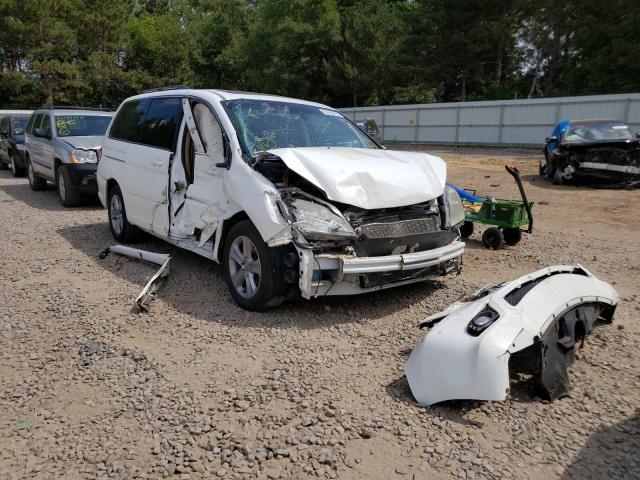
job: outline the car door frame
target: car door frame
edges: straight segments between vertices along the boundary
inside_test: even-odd
[[[199,238],[194,238],[194,243],[191,247],[182,245],[192,250],[205,249],[205,244],[213,237],[214,241],[209,247],[207,252],[213,258],[217,258],[223,221],[227,211],[227,199],[224,192],[224,181],[231,164],[231,152],[228,135],[225,128],[212,104],[203,98],[191,95],[184,95],[182,99],[183,116],[177,138],[173,161],[182,160],[182,146],[185,135],[190,134],[193,142],[194,150],[193,182],[185,187],[183,204],[175,206],[171,204],[179,185],[174,180],[171,165],[169,172],[169,199],[168,204],[169,234],[176,242],[184,236],[184,232],[180,232],[177,222],[181,221],[179,215],[184,214],[191,209],[198,217],[197,222],[200,233]],[[207,152],[200,132],[196,124],[192,103],[200,103],[211,112],[221,132],[223,147],[223,162],[216,162]],[[212,188],[210,198],[206,199],[202,196],[193,195],[198,188],[193,188],[199,177],[209,178]],[[189,197],[189,189],[195,192]],[[208,189],[203,189],[200,194],[205,193]]]

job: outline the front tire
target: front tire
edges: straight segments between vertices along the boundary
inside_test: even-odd
[[[120,243],[130,243],[138,239],[140,231],[133,225],[128,222],[123,196],[120,187],[116,183],[109,192],[107,205],[110,229],[114,239]]]
[[[15,177],[22,177],[24,174],[24,168],[20,167],[15,160],[13,154],[10,154],[10,166],[12,174]]]
[[[504,238],[502,233],[500,229],[495,227],[490,227],[483,232],[482,238],[483,244],[488,248],[496,250],[502,246],[504,242]]]
[[[223,253],[223,264],[225,279],[231,295],[237,304],[243,308],[253,311],[260,311],[270,306],[275,305],[282,281],[282,277],[277,256],[279,251],[268,247],[255,227],[249,220],[244,220],[232,226],[226,238]]]
[[[46,180],[40,177],[34,172],[32,164],[30,158],[27,161],[27,169],[28,179],[30,186],[33,191],[41,191],[46,189]]]
[[[474,223],[470,221],[465,221],[460,229],[460,231],[462,238],[467,238],[471,236],[473,234],[474,230]]]
[[[62,206],[67,208],[78,205],[81,201],[81,194],[73,186],[68,172],[61,164],[57,170],[57,174],[56,176],[58,193]]]

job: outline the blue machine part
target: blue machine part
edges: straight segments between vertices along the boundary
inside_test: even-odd
[[[484,200],[480,197],[478,197],[463,189],[455,186],[447,182],[446,185],[456,190],[457,194],[458,193],[462,200],[465,200],[469,202],[476,203],[480,203]]]
[[[556,148],[562,136],[568,129],[571,122],[567,120],[563,120],[556,124],[550,136],[554,136],[558,138],[558,141],[554,142],[547,142],[547,152],[550,153]]]

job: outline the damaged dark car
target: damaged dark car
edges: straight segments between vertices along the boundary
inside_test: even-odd
[[[540,166],[540,174],[551,180],[555,184],[561,184],[581,179],[595,186],[603,185],[616,186],[640,186],[640,141],[639,134],[634,134],[628,126],[621,122],[605,120],[590,120],[586,121],[563,121],[557,124],[551,135],[545,139],[545,164]]]

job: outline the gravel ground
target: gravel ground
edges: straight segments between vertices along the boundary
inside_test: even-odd
[[[136,314],[131,303],[156,267],[114,255],[99,260],[98,253],[112,242],[104,210],[95,204],[73,209],[60,208],[55,191],[31,192],[25,179],[13,179],[7,171],[0,172],[0,445],[0,478],[331,478],[412,479],[443,478],[640,478],[640,325],[640,217],[633,209],[640,199],[640,191],[608,191],[550,185],[535,176],[539,154],[531,151],[426,149],[446,158],[451,182],[508,198],[517,198],[517,189],[501,165],[514,160],[520,166],[536,213],[536,231],[517,246],[493,252],[482,248],[477,232],[467,243],[462,276],[351,298],[331,298],[288,303],[267,313],[250,313],[237,308],[227,292],[219,266],[151,238],[139,247],[173,254],[171,280],[148,314]],[[413,326],[419,320],[489,282],[509,279],[545,266],[579,262],[617,287],[622,299],[613,325],[603,326],[588,338],[571,370],[572,394],[551,404],[533,396],[526,386],[516,385],[506,402],[456,401],[424,409],[412,401],[402,369],[406,357],[424,333]]]

